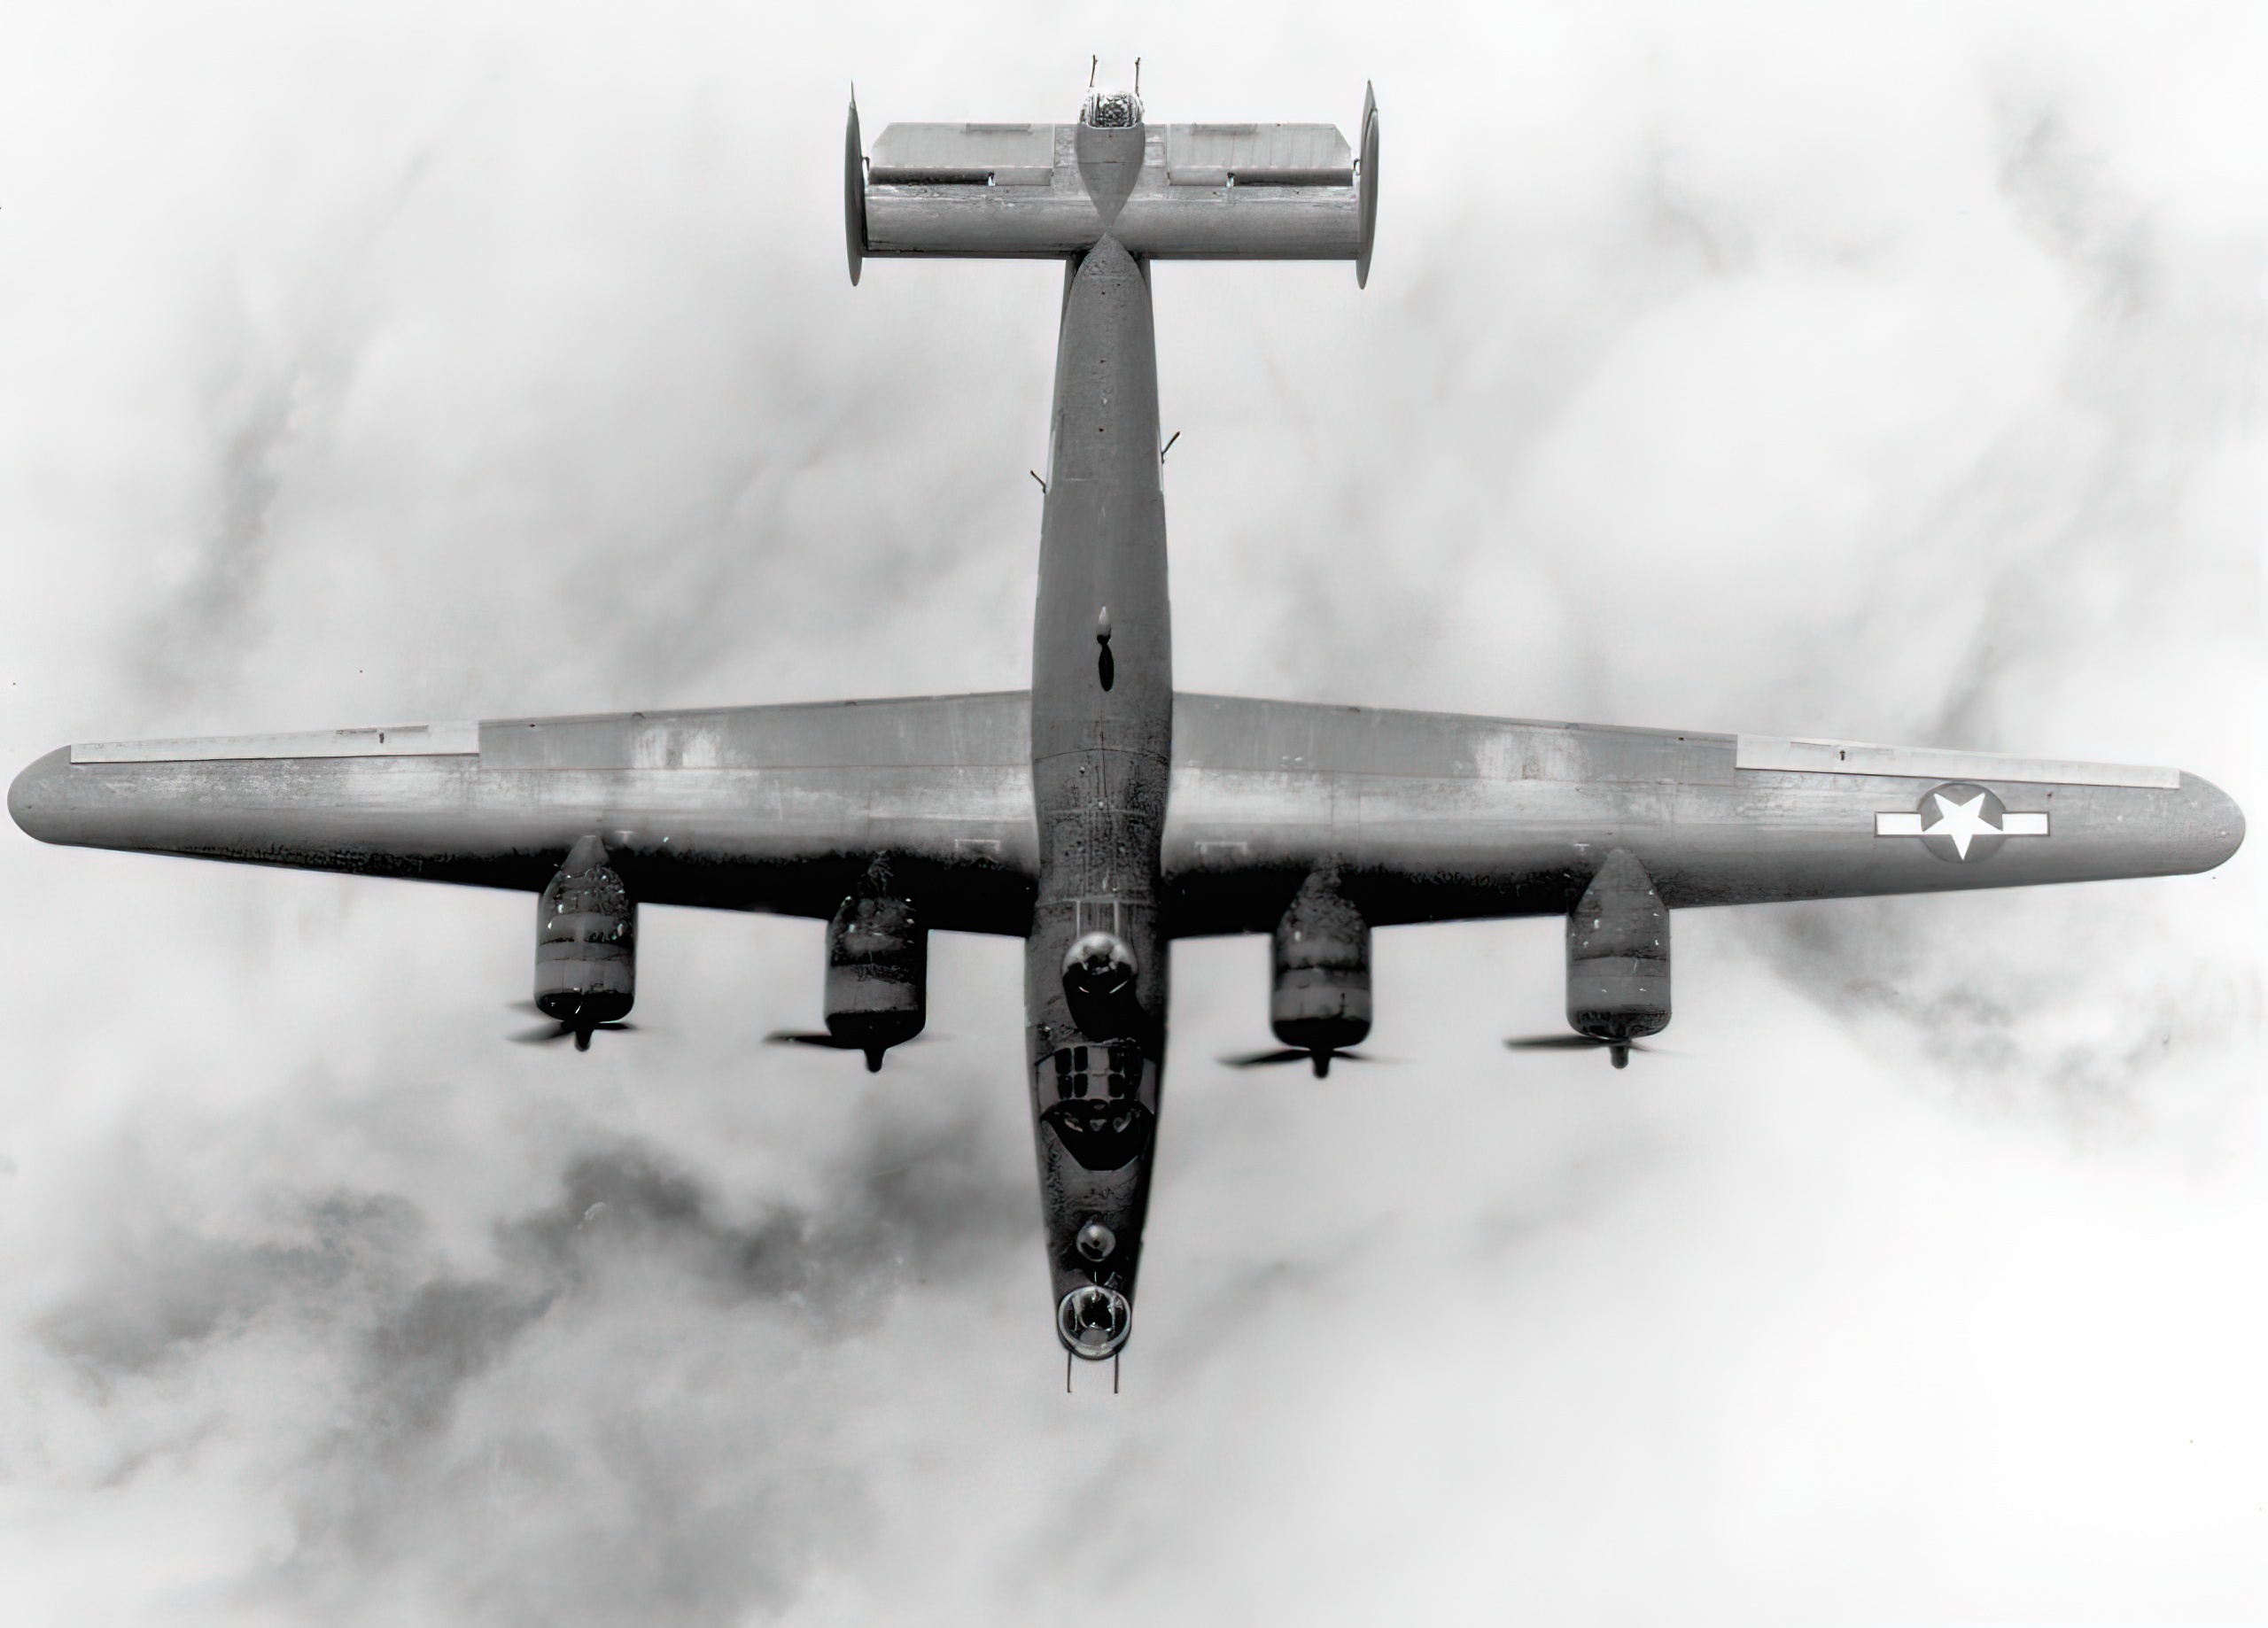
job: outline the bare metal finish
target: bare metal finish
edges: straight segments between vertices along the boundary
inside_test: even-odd
[[[608,866],[605,845],[594,833],[579,837],[539,900],[534,1004],[573,1035],[578,1050],[587,1050],[594,1030],[620,1024],[634,1004],[636,905],[617,874]]]
[[[1742,735],[1736,737],[1736,766],[1741,769],[1799,771],[1821,773],[1874,775],[1904,779],[1967,779],[2178,789],[2181,772],[2171,768],[2090,764],[1985,753],[1908,748],[1836,740]]]
[[[854,287],[858,283],[866,244],[864,203],[866,181],[854,90],[848,112],[845,139],[844,198],[846,246],[850,280]]]
[[[1362,168],[1342,134],[1330,125],[1078,123],[1060,125],[895,124],[885,128],[865,162],[860,195],[845,198],[854,283],[862,255],[1069,259],[1090,252],[1106,234],[1125,253],[1145,260],[1189,259],[1351,260],[1365,280],[1377,210],[1375,102],[1366,99]],[[1089,168],[1095,140],[1104,129],[1140,134],[1109,137],[1120,148],[1106,181]],[[846,189],[858,173],[858,160],[846,157]],[[1118,100],[1107,109],[1114,120],[1129,110]],[[858,140],[855,106],[848,142]]]
[[[70,760],[75,764],[224,761],[258,758],[278,759],[384,756],[443,756],[477,754],[479,750],[479,725],[472,722],[449,722],[235,737],[218,737],[76,744],[70,748]]]
[[[1614,1067],[1627,1066],[1629,1042],[1659,1033],[1671,1019],[1671,931],[1669,912],[1647,873],[1626,848],[1612,849],[1569,915],[1566,930],[1566,1016],[1573,1032],[1610,1046]]]
[[[855,893],[843,899],[830,921],[826,943],[826,969],[823,1007],[828,1038],[836,1048],[863,1052],[869,1072],[880,1072],[884,1052],[917,1036],[925,1027],[928,933],[913,902],[901,896],[889,859],[878,856],[868,867]]]
[[[1376,232],[1379,180],[1379,123],[1373,89],[1367,84],[1360,134],[1361,147],[1358,178],[1358,236],[1355,260],[1358,288],[1366,287]]]
[[[1317,1077],[1325,1077],[1332,1058],[1362,1043],[1372,1024],[1369,923],[1343,893],[1338,866],[1325,864],[1309,873],[1277,924],[1272,939],[1271,1028],[1286,1048],[1309,1054]]]
[[[1099,90],[1075,124],[890,125],[866,154],[854,103],[845,129],[846,263],[854,284],[869,258],[965,255],[1065,261],[1029,690],[999,694],[113,743],[58,748],[20,771],[8,795],[19,826],[52,842],[518,889],[541,895],[538,1000],[581,1043],[630,1010],[637,902],[789,913],[828,921],[824,1029],[774,1038],[865,1053],[869,1068],[924,1027],[928,931],[1004,934],[1025,940],[1026,1071],[1058,1336],[1071,1358],[1114,1359],[1129,1337],[1166,1061],[1169,941],[1203,934],[1274,934],[1270,1016],[1284,1049],[1240,1062],[1311,1061],[1319,1076],[1371,1027],[1370,931],[1378,925],[1534,915],[1568,917],[1568,1033],[1508,1044],[1607,1048],[1618,1065],[1668,1022],[1670,912],[1702,906],[2198,872],[2225,861],[2243,840],[2241,811],[2207,781],[2176,771],[1855,744],[1285,703],[1175,693],[1151,279],[1161,259],[1348,259],[1367,280],[1378,207],[1379,113],[1367,91],[1356,145],[1326,125],[1148,125],[1138,95]]]
[[[1639,857],[1672,908],[2178,874],[2211,869],[2237,849],[2245,825],[2234,803],[2199,777],[2173,772],[2173,786],[2120,786],[2118,768],[2072,764],[2068,782],[1984,779],[2014,818],[2053,810],[2052,836],[1949,864],[1891,831],[1936,824],[1933,776],[1737,768],[1735,737],[1340,707],[1177,694],[1161,864],[1169,936],[1272,932],[1303,878],[1328,860],[1371,925],[1565,913],[1613,844]],[[74,764],[64,748],[21,771],[9,794],[16,823],[43,841],[540,891],[579,835],[604,832],[612,863],[644,901],[828,918],[882,852],[933,929],[1024,934],[1039,872],[1028,694],[1021,693],[484,723],[475,754],[276,760],[261,748],[190,759]]]

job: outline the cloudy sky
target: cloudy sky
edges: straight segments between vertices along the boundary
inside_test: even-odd
[[[1557,923],[1393,930],[1377,944],[1382,1066],[1330,1080],[1232,1075],[1209,1059],[1267,1040],[1260,942],[1179,946],[1175,1065],[1126,1393],[1060,1392],[1019,1073],[1018,946],[940,938],[926,1043],[879,1077],[757,1041],[819,1015],[816,924],[649,911],[638,1035],[575,1054],[506,1045],[532,940],[526,898],[46,849],[7,829],[0,1201],[0,1594],[27,1624],[1229,1622],[2234,1624],[2268,1619],[2268,1253],[2257,842],[2216,876],[2073,890],[1681,916],[1674,1052],[1614,1074],[1596,1057],[1510,1056],[1497,1039],[1559,1020]],[[847,286],[838,199],[842,105],[854,78],[866,120],[1070,118],[1093,51],[1162,119],[1355,120],[1374,78],[1386,136],[1379,253],[1366,292],[1345,266],[1168,266],[1155,275],[1181,686],[1299,698],[2179,763],[2263,809],[2261,540],[2268,506],[2268,39],[2258,8],[2023,6],[866,6],[825,22],[750,5],[105,6],[20,0],[0,34],[0,769],[74,739],[1017,686],[1025,678],[1058,271],[1046,265],[878,263]]]

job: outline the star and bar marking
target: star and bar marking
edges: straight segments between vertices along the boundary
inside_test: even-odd
[[[2046,811],[2011,811],[1990,789],[1964,782],[1942,785],[1924,795],[1914,810],[1882,811],[1874,816],[1876,837],[1920,837],[1934,856],[1961,864],[1989,857],[2008,837],[2048,837],[2050,818]]]

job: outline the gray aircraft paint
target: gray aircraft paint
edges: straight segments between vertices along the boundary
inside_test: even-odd
[[[1044,1115],[1064,1089],[1054,1061],[1084,1043],[1134,1047],[1141,1060],[1136,1100],[1154,1123],[1166,1034],[1166,942],[1177,935],[1272,931],[1303,880],[1324,870],[1371,925],[1568,912],[1613,851],[1627,852],[1668,908],[1995,887],[2202,872],[2236,851],[2243,816],[2218,788],[2179,771],[1769,738],[1588,726],[1174,694],[1148,261],[1169,258],[1348,258],[1367,271],[1376,201],[1378,120],[1366,103],[1360,167],[1342,174],[1345,140],[1327,127],[891,126],[865,174],[854,113],[846,138],[845,220],[853,281],[866,255],[1053,256],[1067,260],[1030,693],[88,745],[47,754],[15,778],[8,805],[19,827],[46,841],[541,891],[578,841],[596,836],[635,900],[832,918],[879,859],[928,927],[1026,936],[1030,1086],[1055,1294],[1093,1282],[1131,1295],[1153,1143],[1103,1169],[1080,1164]],[[1136,963],[1132,1020],[1105,1035],[1070,1008],[1060,973],[1067,948],[1098,928],[1122,941]]]
[[[1052,454],[1042,525],[1030,707],[1030,764],[1039,848],[1037,895],[1026,953],[1025,994],[1035,1132],[1050,1262],[1057,1300],[1091,1282],[1131,1299],[1149,1187],[1166,1036],[1167,972],[1160,866],[1170,772],[1174,702],[1153,329],[1147,268],[1107,233],[1144,165],[1143,127],[1076,129],[1077,167],[1105,233],[1067,268],[1051,428]],[[1072,942],[1091,932],[1108,932],[1133,952],[1135,1010],[1110,1033],[1095,1033],[1096,1018],[1069,1010],[1062,968]],[[1058,1132],[1099,1088],[1131,1096],[1115,1105],[1126,1130],[1086,1158]],[[1094,1055],[1114,1043],[1139,1049],[1139,1071],[1058,1067]],[[1115,1242],[1099,1261],[1082,1258],[1074,1240],[1089,1222],[1100,1222]]]
[[[1656,879],[1672,909],[2194,873],[2225,861],[2244,836],[2242,811],[2207,780],[2171,770],[2171,787],[1997,778],[1963,754],[1964,779],[1992,788],[2010,810],[2054,810],[2049,837],[2013,841],[1990,857],[1944,863],[1914,838],[1876,835],[1882,814],[1909,814],[1945,778],[1736,767],[1735,737],[1181,694],[1177,695],[1161,867],[1169,937],[1270,931],[1306,872],[1336,852],[1372,925],[1564,913],[1610,844],[1627,846]],[[614,862],[643,901],[828,919],[877,853],[889,856],[932,927],[1021,936],[1029,929],[1040,873],[1027,694],[1015,693],[482,723],[477,754],[274,759],[268,736],[245,737],[245,756],[75,764],[59,748],[19,772],[8,799],[18,825],[46,841],[540,891],[579,833],[603,831]]]

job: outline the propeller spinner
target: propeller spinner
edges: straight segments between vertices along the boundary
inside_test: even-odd
[[[513,1003],[510,1009],[546,1018],[546,1025],[508,1036],[517,1044],[547,1044],[572,1037],[577,1051],[587,1051],[592,1035],[602,1030],[611,1032],[638,1032],[639,1026],[619,1019],[591,1019],[579,1012],[563,1016],[546,1010],[533,1002]]]

